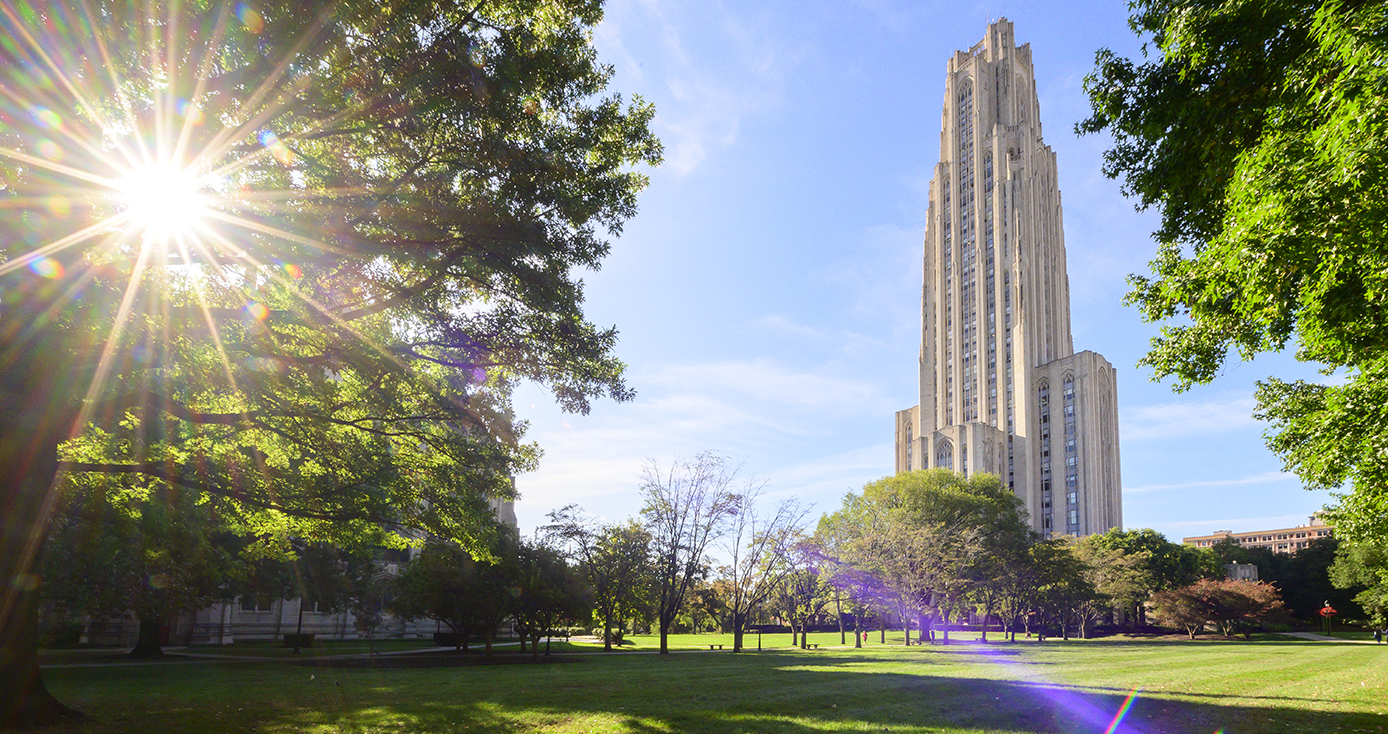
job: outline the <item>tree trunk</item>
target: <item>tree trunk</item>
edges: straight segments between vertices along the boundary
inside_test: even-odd
[[[734,634],[733,649],[734,652],[740,652],[743,646],[744,630],[746,615],[734,613],[733,618],[733,636]]]
[[[490,659],[493,655],[493,638],[494,632],[489,631],[484,633],[485,656]]]
[[[139,629],[135,647],[127,654],[132,657],[160,657],[164,655],[160,642],[160,629],[163,619],[161,615],[139,615]]]
[[[904,638],[904,646],[910,646],[910,635],[909,620],[906,614],[905,606],[898,607],[903,628]]]
[[[660,654],[669,654],[668,641],[669,628],[672,624],[674,615],[673,610],[668,616],[663,608],[658,618],[660,626]]]
[[[861,627],[861,615],[855,614],[855,625],[854,629],[855,635],[855,649],[861,649],[863,637]]]
[[[64,399],[76,389],[62,385],[63,370],[36,370],[31,366],[27,371],[6,367],[7,382],[15,387],[0,393],[0,415],[5,416],[0,431],[0,537],[0,651],[0,711],[0,728],[43,725],[84,718],[60,703],[45,689],[38,663],[39,560],[52,507],[57,469],[57,445],[74,418],[48,401]],[[42,355],[37,344],[23,347],[24,354],[8,352],[21,347],[7,344],[4,353],[22,363]],[[60,349],[48,355],[68,354]]]
[[[836,591],[835,596],[835,609],[840,635],[840,645],[846,645],[845,631],[841,606],[840,594]]]
[[[609,616],[604,618],[603,636],[604,648],[605,652],[610,652],[612,648],[611,640],[612,636],[612,629]]]

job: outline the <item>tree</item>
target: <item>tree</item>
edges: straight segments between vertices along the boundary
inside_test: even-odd
[[[807,647],[807,626],[834,599],[834,590],[819,566],[820,555],[806,543],[800,543],[794,548],[789,572],[781,576],[780,582],[769,597],[777,611],[783,615],[791,628],[793,645],[797,644],[803,649]]]
[[[591,586],[595,617],[604,625],[604,649],[610,652],[614,637],[614,626],[617,631],[616,641],[620,644],[626,620],[648,605],[653,582],[653,567],[651,555],[651,534],[633,521],[618,524],[602,525],[589,520],[576,505],[570,505],[548,514],[552,524],[545,529],[557,540],[564,543],[571,558],[575,560]]]
[[[1229,636],[1241,631],[1248,639],[1250,626],[1281,622],[1284,617],[1283,605],[1274,587],[1267,583],[1227,579],[1210,579],[1206,578],[1188,586],[1162,591],[1152,596],[1158,618],[1164,625],[1184,628],[1192,640],[1207,622],[1214,622],[1222,634]]]
[[[1079,618],[1085,606],[1102,599],[1087,576],[1089,569],[1079,557],[1069,539],[1065,536],[1035,543],[1029,550],[1037,570],[1036,606],[1058,624],[1062,638],[1068,640],[1071,620]]]
[[[1094,114],[1076,127],[1081,132],[1110,131],[1114,140],[1103,167],[1143,207],[1158,206],[1162,219],[1151,276],[1132,276],[1128,303],[1139,306],[1145,321],[1165,323],[1143,362],[1160,378],[1174,376],[1177,390],[1215,379],[1231,351],[1243,358],[1294,344],[1297,358],[1344,377],[1334,385],[1270,378],[1257,386],[1257,416],[1269,422],[1267,442],[1310,489],[1353,487],[1330,515],[1342,540],[1368,540],[1388,533],[1388,454],[1380,450],[1388,430],[1388,303],[1379,297],[1388,275],[1381,241],[1388,210],[1388,75],[1379,35],[1386,11],[1382,4],[1304,0],[1270,3],[1253,0],[1139,0],[1130,23],[1156,54],[1138,63],[1102,50],[1086,83]]]
[[[1115,607],[1128,612],[1140,606],[1149,597],[1153,584],[1148,568],[1148,551],[1140,551],[1136,554],[1129,554],[1121,548],[1108,545],[1095,534],[1075,542],[1074,548],[1077,558],[1085,566],[1084,577],[1096,592],[1096,596],[1084,602],[1080,607],[1081,637],[1087,639],[1090,626],[1111,613]]]
[[[52,546],[45,558],[45,597],[99,620],[134,612],[139,622],[138,640],[129,654],[139,657],[161,656],[160,628],[179,614],[232,598],[234,586],[247,575],[248,565],[241,555],[247,543],[231,531],[218,514],[218,503],[198,504],[194,493],[177,488],[158,498],[118,478],[93,476],[65,491],[50,530]]]
[[[663,655],[669,653],[667,640],[670,628],[683,604],[686,593],[707,566],[705,554],[710,544],[725,531],[728,521],[737,506],[737,496],[729,489],[739,470],[728,465],[726,458],[705,451],[690,460],[675,460],[666,473],[652,460],[644,469],[641,492],[645,502],[642,514],[651,537],[656,577],[657,617],[661,636],[660,650]]]
[[[1155,617],[1159,624],[1184,630],[1193,641],[1196,637],[1197,633],[1203,629],[1209,617],[1209,611],[1202,599],[1191,591],[1189,587],[1181,587],[1173,589],[1168,589],[1157,592],[1152,596]]]
[[[1381,542],[1369,543],[1341,543],[1336,552],[1335,560],[1329,571],[1329,576],[1335,587],[1342,589],[1362,588],[1353,598],[1362,608],[1370,624],[1377,628],[1388,628],[1388,543]]]
[[[511,600],[511,611],[521,635],[530,639],[533,659],[538,660],[540,639],[553,635],[553,631],[561,622],[585,620],[590,609],[591,598],[588,587],[578,572],[566,563],[561,552],[541,542],[522,540],[518,548],[515,585]]]
[[[841,509],[822,519],[817,533],[835,564],[850,565],[871,577],[892,597],[905,625],[913,612],[940,616],[946,625],[951,615],[962,610],[965,598],[982,585],[996,583],[991,577],[1000,558],[1025,546],[1027,536],[1020,500],[1002,486],[996,475],[977,474],[967,479],[948,470],[938,469],[903,473],[865,485],[862,494],[848,494]],[[924,631],[930,620],[922,619]]]
[[[0,720],[11,723],[51,721],[63,712],[40,682],[35,645],[36,565],[58,472],[129,475],[156,487],[180,486],[236,504],[253,531],[289,525],[288,535],[323,540],[417,528],[475,547],[485,532],[491,499],[513,496],[510,478],[537,460],[509,406],[509,386],[524,378],[549,386],[564,409],[583,412],[595,397],[631,398],[613,349],[617,332],[586,321],[577,271],[598,267],[646,181],[633,167],[660,161],[648,104],[602,93],[613,71],[597,62],[589,32],[602,19],[599,2],[271,0],[242,4],[95,1],[78,5],[25,6],[0,18],[0,75],[6,124],[0,134],[0,293],[0,501],[7,509],[0,521],[0,647],[13,652],[1,662]]]
[[[478,606],[484,592],[483,583],[478,565],[469,554],[456,544],[436,541],[430,543],[406,565],[401,574],[395,578],[391,606],[392,612],[406,620],[428,618],[447,626],[454,636],[456,649],[466,651],[469,639],[478,627]]]
[[[745,628],[753,611],[761,605],[793,569],[793,555],[796,543],[803,540],[801,526],[808,511],[791,498],[781,502],[768,515],[756,505],[764,485],[749,481],[744,489],[737,495],[731,512],[725,552],[729,562],[720,570],[727,583],[726,601],[734,637],[733,651],[742,651]]]
[[[1225,574],[1217,558],[1201,549],[1169,541],[1162,534],[1150,529],[1122,530],[1115,528],[1103,533],[1090,536],[1085,541],[1098,547],[1122,550],[1129,557],[1142,559],[1144,575],[1149,585],[1146,591],[1151,592],[1190,585],[1201,578],[1222,578]],[[1145,621],[1145,606],[1132,598],[1133,605],[1125,610],[1140,622]],[[1144,600],[1148,594],[1140,594]]]

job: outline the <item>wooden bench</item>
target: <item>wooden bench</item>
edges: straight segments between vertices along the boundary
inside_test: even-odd
[[[721,644],[709,644],[709,648],[710,650],[714,650],[715,648],[719,650],[722,650],[724,646]]]
[[[809,643],[808,648],[817,650],[819,646],[818,644],[810,644]]]

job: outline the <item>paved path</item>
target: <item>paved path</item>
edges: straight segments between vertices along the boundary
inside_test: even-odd
[[[1377,644],[1370,640],[1349,640],[1315,633],[1305,632],[1285,632],[1277,634],[1313,641],[1332,642],[1355,644]]]

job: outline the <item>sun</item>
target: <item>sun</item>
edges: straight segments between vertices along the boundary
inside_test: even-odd
[[[205,181],[192,170],[170,163],[154,163],[133,170],[115,182],[119,201],[125,206],[130,223],[143,230],[146,237],[160,239],[189,235],[202,223],[208,210],[208,194]]]

